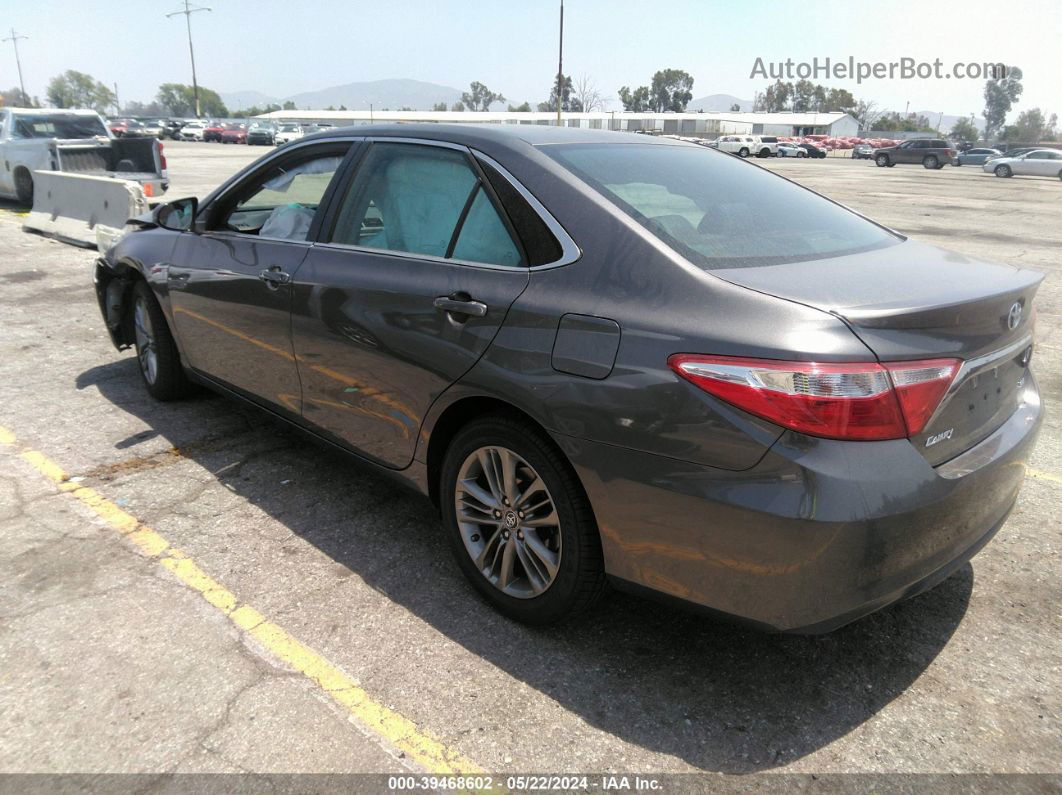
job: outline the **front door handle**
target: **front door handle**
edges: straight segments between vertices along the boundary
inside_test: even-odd
[[[487,314],[488,308],[486,304],[471,298],[466,294],[456,293],[449,296],[440,296],[434,299],[434,306],[439,309],[450,313],[475,317],[483,317]]]
[[[271,289],[276,289],[290,281],[290,274],[282,271],[279,266],[273,266],[268,269],[264,270],[259,273],[259,278],[265,282]]]

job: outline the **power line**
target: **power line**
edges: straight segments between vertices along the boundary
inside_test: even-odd
[[[211,11],[212,9],[208,7],[196,7],[191,5],[190,0],[183,0],[184,4],[184,9],[170,13],[166,15],[169,18],[179,15],[185,15],[192,72],[193,88],[196,118],[200,118],[200,103],[198,86],[196,74],[195,61],[190,24],[190,18],[191,14],[201,11]]]
[[[17,42],[21,39],[27,40],[28,36],[17,34],[13,27],[10,31],[10,36],[0,40],[4,42],[10,41],[13,43],[21,93],[22,97],[22,104],[29,105],[29,98],[25,90]]]

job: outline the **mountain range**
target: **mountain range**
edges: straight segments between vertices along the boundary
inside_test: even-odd
[[[386,79],[377,81],[357,82],[280,97],[268,95],[257,91],[220,92],[221,97],[230,111],[253,106],[263,107],[269,104],[282,105],[286,102],[293,102],[298,109],[321,109],[344,106],[349,109],[368,109],[370,105],[378,109],[398,110],[402,108],[411,108],[415,110],[431,110],[436,103],[444,102],[449,106],[461,100],[462,91],[453,87],[407,79]],[[492,109],[504,109],[506,105],[496,102]]]

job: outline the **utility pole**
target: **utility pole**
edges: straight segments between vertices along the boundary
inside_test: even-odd
[[[557,86],[557,127],[561,126],[562,122],[561,111],[562,103],[563,81],[563,38],[564,16],[564,9],[563,0],[560,1],[560,19],[559,40],[558,63]]]
[[[186,16],[186,23],[190,56],[191,60],[195,113],[196,118],[200,118],[200,103],[198,86],[196,74],[194,52],[190,24],[190,18],[191,14],[201,11],[211,11],[210,7],[195,7],[191,5],[190,0],[183,0],[184,6],[183,10],[173,12],[166,15],[169,18],[182,14]]]
[[[0,40],[4,42],[11,41],[13,44],[19,80],[22,103],[24,105],[29,105],[29,98],[25,90],[18,48],[18,40],[25,40],[29,38],[24,35],[17,34],[13,27],[10,31],[10,36]]]
[[[115,81],[114,86],[115,107],[116,115],[120,115],[121,111],[120,106],[118,90],[118,85]]]

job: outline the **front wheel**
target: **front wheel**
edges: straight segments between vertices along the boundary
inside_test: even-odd
[[[998,165],[994,170],[995,176],[1002,178],[1007,178],[1012,176],[1012,171],[1010,167],[1006,165]]]
[[[528,624],[550,624],[572,617],[592,605],[603,593],[605,581],[599,534],[585,493],[570,465],[543,434],[526,422],[499,414],[474,421],[458,432],[446,452],[440,479],[441,508],[449,542],[459,566],[479,593],[501,613]]]
[[[141,376],[150,395],[156,399],[164,402],[181,398],[193,391],[193,387],[186,377],[176,344],[170,332],[166,318],[147,282],[137,281],[133,291],[132,320],[136,352]]]
[[[886,155],[879,155],[875,158],[875,162],[878,167],[886,167],[890,165],[890,158]]]

